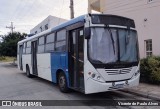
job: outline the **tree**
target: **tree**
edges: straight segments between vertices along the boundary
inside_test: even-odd
[[[15,33],[9,33],[8,35],[2,36],[2,42],[0,44],[0,55],[3,56],[16,56],[17,54],[17,45],[18,41],[22,40],[28,35],[24,33],[22,33],[22,34],[18,32],[13,32]]]

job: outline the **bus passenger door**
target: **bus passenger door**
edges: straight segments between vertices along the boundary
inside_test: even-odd
[[[22,59],[23,49],[23,45],[19,45],[19,66],[20,70],[23,70]]]
[[[76,89],[78,90],[82,90],[83,92],[84,88],[84,76],[83,72],[84,68],[83,69],[84,63],[84,41],[83,28],[81,28],[74,30],[70,31],[69,38],[69,69],[71,82],[71,86]]]
[[[37,68],[37,41],[33,41],[31,44],[31,58],[32,62],[31,60],[32,64],[32,71],[34,75],[38,75]]]

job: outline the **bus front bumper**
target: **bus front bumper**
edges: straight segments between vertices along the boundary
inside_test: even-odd
[[[126,81],[114,82],[115,85],[113,85],[113,82],[110,82],[104,83],[96,81],[90,78],[86,81],[85,88],[85,94],[89,94],[94,93],[103,92],[115,90],[127,88],[135,86],[138,86],[139,85],[139,81],[140,75],[139,73],[136,77],[132,78],[130,80],[129,79],[127,84],[126,85]]]

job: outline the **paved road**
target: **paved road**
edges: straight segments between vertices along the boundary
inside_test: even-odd
[[[146,98],[139,97],[131,94],[123,93],[118,91],[112,92],[99,93],[97,94],[85,95],[81,93],[73,91],[70,93],[65,94],[60,92],[58,88],[55,84],[52,83],[47,81],[40,78],[27,78],[25,73],[19,70],[14,66],[9,63],[0,63],[0,99],[3,100],[11,100],[9,99],[16,100],[86,100],[90,99],[94,100],[99,99],[109,99],[114,100],[119,99],[117,100],[124,99],[130,99],[128,100],[134,99],[145,100]],[[76,107],[76,109],[81,109],[85,108],[90,109],[97,109],[95,108],[102,109],[129,109],[127,108],[134,109],[157,109],[155,108],[159,109],[159,107],[129,107],[111,106],[107,107],[101,106],[79,106],[81,107]],[[34,107],[32,108],[41,109],[46,109],[51,108],[51,109],[55,108],[62,109],[75,109],[75,107],[74,106],[66,107],[60,106],[62,107]],[[15,109],[22,108],[22,107],[9,107],[12,109],[14,108]],[[4,107],[3,108],[7,108],[8,107]],[[24,107],[23,108],[27,108],[28,107]],[[0,109],[2,108],[2,107],[0,107]],[[32,107],[28,108],[31,109],[31,108]]]

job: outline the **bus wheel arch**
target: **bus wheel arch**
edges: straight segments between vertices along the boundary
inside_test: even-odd
[[[66,76],[63,70],[59,69],[58,71],[57,69],[56,75],[57,83],[59,87],[60,91],[65,93],[69,92],[68,83]]]

